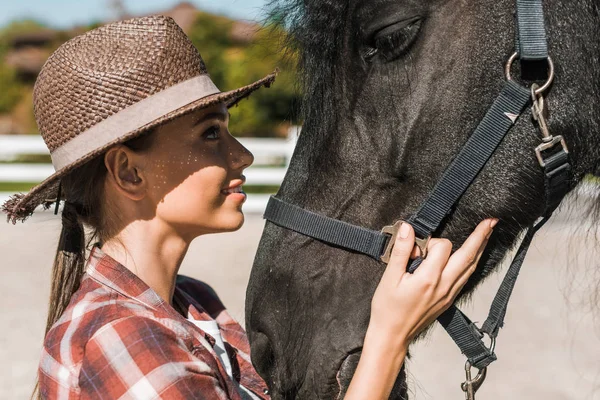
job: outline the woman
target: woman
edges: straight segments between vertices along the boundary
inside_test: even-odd
[[[243,170],[253,162],[253,156],[228,133],[228,108],[262,86],[268,86],[275,80],[275,73],[246,87],[222,93],[214,86],[196,49],[171,18],[155,16],[113,23],[81,35],[62,45],[47,61],[34,85],[34,110],[41,133],[51,153],[56,172],[26,195],[16,195],[2,207],[12,221],[25,220],[39,205],[50,206],[63,200],[62,229],[53,270],[50,308],[39,372],[39,393],[41,398],[100,398],[247,399],[268,398],[267,388],[250,363],[249,348],[243,329],[231,319],[212,290],[200,281],[176,275],[192,239],[204,234],[237,230],[243,223]],[[409,224],[403,224],[388,267],[373,299],[371,319],[360,362],[346,399],[386,398],[403,362],[409,341],[451,303],[473,270],[496,221],[488,220],[481,223],[459,251],[450,256],[451,244],[445,240],[431,240],[427,259],[413,276],[404,272],[414,247],[414,234]],[[87,260],[84,225],[92,229]]]

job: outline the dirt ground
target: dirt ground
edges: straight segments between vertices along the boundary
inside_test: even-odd
[[[597,255],[585,229],[581,229],[580,203],[572,202],[573,212],[561,212],[537,236],[526,260],[512,299],[505,326],[500,333],[497,346],[498,361],[489,368],[487,380],[478,393],[477,399],[538,399],[553,400],[576,399],[600,399],[600,323],[598,319],[600,304],[593,306],[593,298],[600,278]],[[22,224],[12,225],[0,223],[0,246],[2,278],[0,282],[0,319],[2,326],[0,342],[0,399],[27,399],[33,387],[44,330],[51,263],[59,232],[59,218],[47,211]],[[180,272],[205,280],[214,287],[235,317],[242,321],[245,288],[263,224],[259,214],[247,215],[247,223],[236,233],[209,236],[198,240],[193,244]],[[413,399],[464,399],[458,384],[464,380],[464,360],[455,346],[440,327],[436,327],[427,339],[413,346],[409,366],[410,384]],[[483,320],[501,278],[499,274],[490,278],[476,293],[471,304],[462,307],[473,320]]]

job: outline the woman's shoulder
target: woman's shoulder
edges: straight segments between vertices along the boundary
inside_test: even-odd
[[[207,398],[225,398],[223,390],[231,392],[219,371],[218,363],[207,350],[208,343],[192,339],[192,335],[182,335],[183,326],[175,320],[164,316],[128,311],[118,307],[118,311],[100,315],[98,323],[78,325],[74,323],[62,334],[54,334],[60,345],[50,349],[45,346],[41,358],[39,372],[40,391],[49,399],[67,391],[77,397],[84,393],[89,397],[119,398],[134,394],[141,398],[150,398],[157,394],[162,398],[198,398],[198,393],[207,394]],[[139,382],[145,382],[141,387]]]
[[[130,335],[137,329],[144,325],[154,328],[163,326],[169,330],[176,330],[173,336],[182,336],[176,324],[157,323],[160,321],[165,322],[165,316],[158,310],[133,298],[125,296],[88,278],[83,280],[81,287],[73,296],[68,306],[60,318],[50,329],[44,339],[44,346],[40,367],[44,366],[44,359],[50,360],[72,372],[76,371],[86,352],[90,342],[97,338],[112,334],[114,338]]]
[[[114,379],[118,380],[121,373],[118,369],[124,359],[131,359],[131,365],[159,366],[155,352],[159,343],[166,362],[176,361],[187,362],[193,358],[190,352],[193,342],[192,336],[183,324],[179,323],[167,313],[109,288],[96,284],[93,280],[85,279],[61,317],[48,332],[45,338],[39,366],[40,389],[48,393],[57,393],[54,388],[56,384],[77,394],[81,389],[82,383],[91,376],[97,376],[108,382]],[[209,357],[201,357],[208,371],[215,369]],[[111,373],[104,371],[109,364]]]

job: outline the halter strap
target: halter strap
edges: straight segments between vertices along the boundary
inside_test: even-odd
[[[534,61],[542,61],[548,59],[548,48],[545,28],[543,7],[541,0],[516,0],[517,12],[516,48],[519,54],[521,60]]]
[[[321,215],[286,202],[271,195],[263,217],[269,221],[277,225],[328,244],[367,255],[379,261],[390,239],[390,235],[379,232]]]
[[[423,238],[431,236],[439,227],[444,219],[451,211],[493,154],[498,146],[526,107],[530,100],[530,91],[512,81],[507,81],[503,89],[476,129],[436,185],[428,198],[410,221],[414,228],[417,235]]]

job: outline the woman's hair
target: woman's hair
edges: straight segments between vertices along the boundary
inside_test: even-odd
[[[60,318],[69,304],[74,294],[79,288],[83,276],[85,272],[86,249],[93,241],[102,243],[119,233],[115,231],[119,225],[119,214],[104,195],[104,185],[107,172],[103,154],[70,172],[61,179],[60,188],[61,198],[65,199],[62,215],[62,226],[51,276],[51,287],[48,314],[45,335]],[[151,147],[153,129],[123,144],[134,150],[141,151]],[[32,397],[36,397],[38,385],[36,384]],[[37,397],[41,398],[42,394],[38,393]]]

